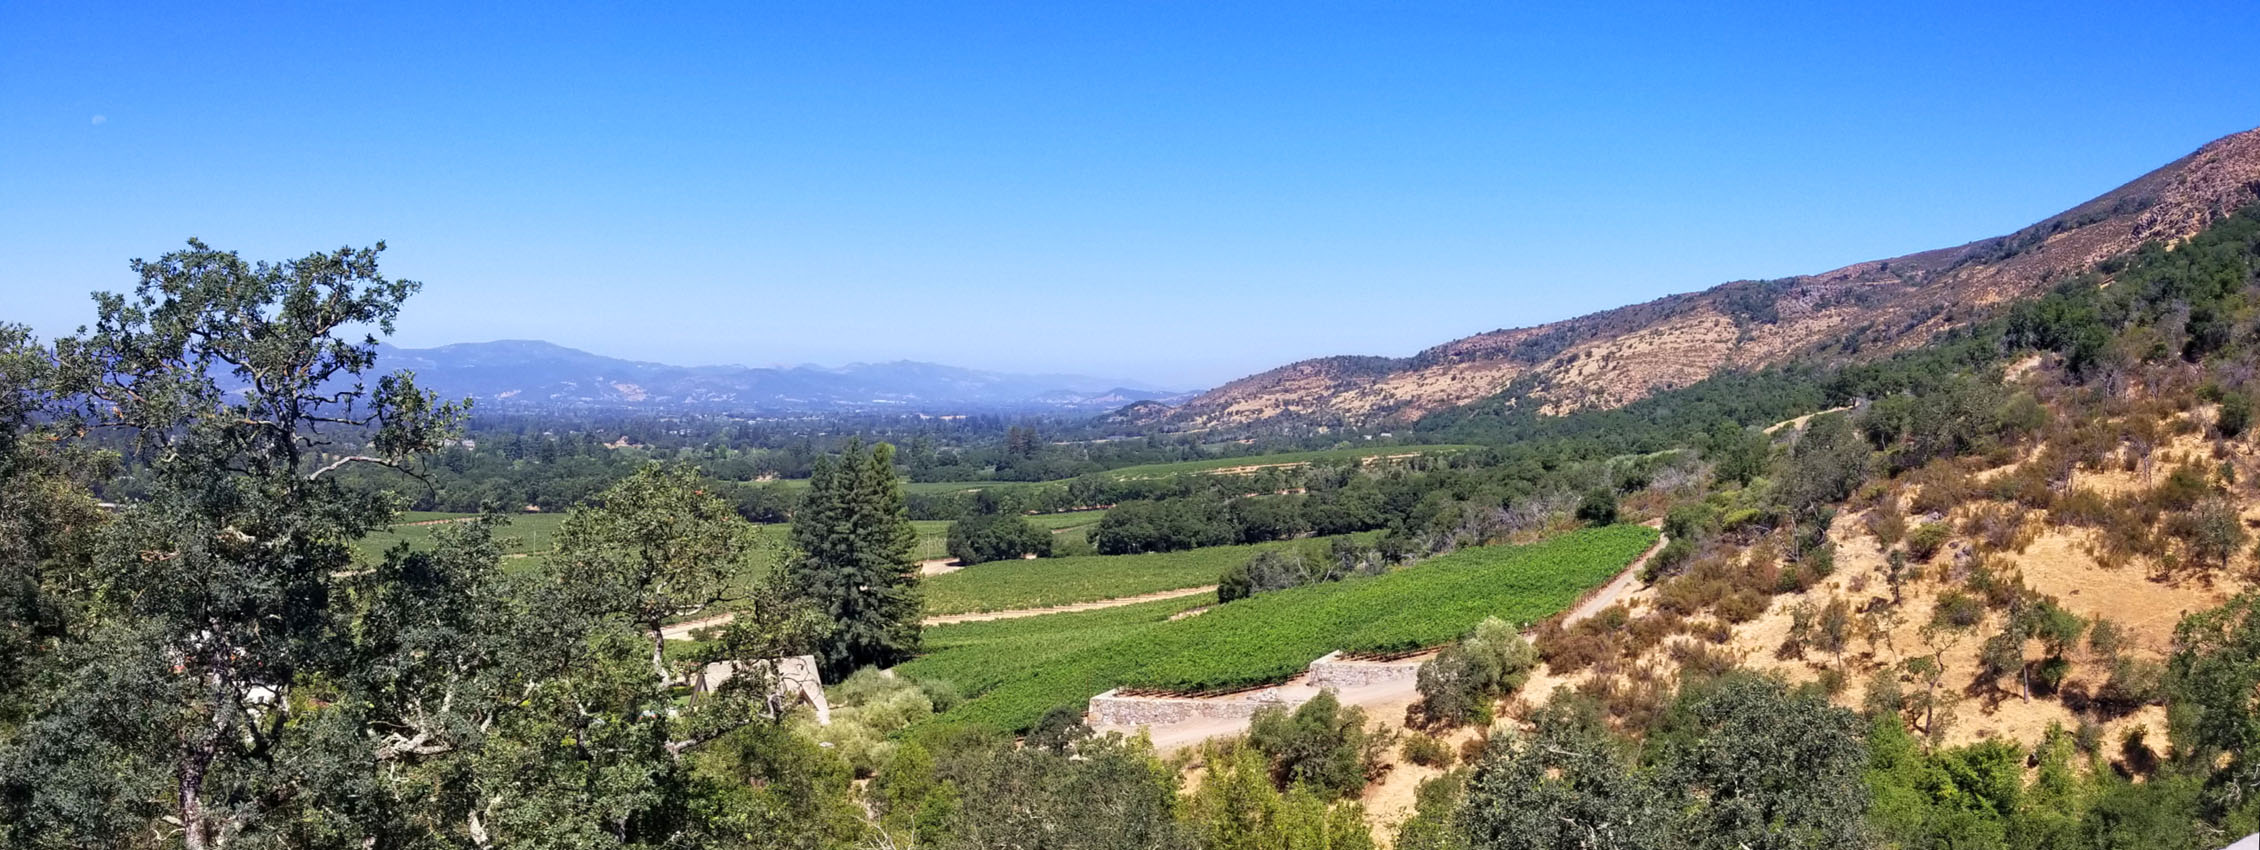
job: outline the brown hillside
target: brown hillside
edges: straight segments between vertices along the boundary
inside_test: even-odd
[[[1173,408],[1149,406],[1124,417],[1170,429],[1403,422],[1498,394],[1518,379],[1529,378],[1529,399],[1553,413],[1618,406],[1731,369],[1768,366],[1815,353],[1833,356],[1882,352],[1917,344],[1948,328],[2151,240],[2176,241],[2260,197],[2260,129],[2227,137],[2080,206],[2003,237],[1774,281],[1741,281],[1545,325],[1484,333],[1436,346],[1410,358],[1334,357],[1304,361],[1230,382]]]

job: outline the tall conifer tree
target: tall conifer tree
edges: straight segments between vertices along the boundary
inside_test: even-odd
[[[836,679],[861,666],[893,663],[908,657],[918,646],[920,603],[916,563],[911,558],[916,535],[907,518],[903,493],[893,467],[894,447],[883,442],[866,450],[860,440],[852,440],[839,457],[820,459],[813,470],[808,498],[793,519],[793,538],[799,552],[793,563],[792,578],[797,591],[835,624],[832,639],[826,644],[822,659],[827,676]]]

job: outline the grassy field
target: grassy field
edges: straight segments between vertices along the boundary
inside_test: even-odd
[[[1094,525],[1105,516],[1107,510],[1087,510],[1060,513],[1029,515],[1024,518],[1037,527],[1057,532],[1068,529]]]
[[[953,573],[929,577],[922,583],[928,614],[951,614],[1047,607],[1214,584],[1223,571],[1262,550],[1303,544],[1324,545],[1323,539],[1203,548],[1176,552],[1127,555],[1095,555],[991,562],[975,565]]]
[[[1003,635],[1028,635],[1058,625],[1054,641],[1078,644],[1030,664],[1014,653],[1040,652],[1040,637],[1006,639],[985,631],[951,644],[950,632],[937,628],[937,650],[900,668],[905,675],[949,678],[971,697],[942,719],[1014,730],[1025,728],[1051,707],[1077,704],[1112,687],[1131,686],[1192,692],[1228,689],[1284,680],[1330,650],[1393,651],[1440,644],[1463,634],[1487,615],[1529,624],[1559,612],[1620,570],[1655,540],[1657,532],[1640,526],[1622,525],[1571,532],[1532,545],[1464,550],[1385,575],[1280,591],[1216,607],[1203,615],[1179,621],[1106,620],[1108,639],[1087,642],[1072,634],[1073,624],[1039,622],[1083,614],[1031,618]],[[1012,668],[1009,679],[979,673],[992,668]]]
[[[405,511],[392,528],[371,533],[354,544],[357,560],[367,564],[380,561],[386,550],[403,541],[417,548],[431,548],[434,534],[446,522],[473,518],[475,514]],[[509,515],[507,524],[497,532],[507,554],[542,555],[554,550],[554,537],[564,518],[562,513]]]
[[[1033,515],[1026,518],[1033,523],[1052,532],[1055,552],[1062,555],[1092,553],[1089,536],[1107,511],[1093,510],[1055,514]]]

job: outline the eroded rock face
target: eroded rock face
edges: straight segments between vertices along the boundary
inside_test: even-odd
[[[1920,344],[1947,329],[1987,315],[1990,308],[2033,293],[2150,241],[2183,240],[2260,197],[2260,129],[2223,138],[2092,201],[2007,236],[1777,281],[1742,281],[1537,327],[1499,330],[1446,343],[1409,358],[1333,357],[1300,362],[1228,383],[1177,406],[1149,405],[1122,414],[1133,423],[1170,430],[1398,423],[1495,396],[1522,380],[1523,399],[1552,414],[1619,406],[1732,369],[1760,367],[1824,353],[1819,349],[1856,339],[1849,357],[1874,356]]]

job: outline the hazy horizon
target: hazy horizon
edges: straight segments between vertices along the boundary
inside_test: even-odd
[[[1003,6],[519,11],[406,5],[376,16],[345,10],[158,9],[139,14],[20,3],[0,15],[0,286],[12,319],[53,338],[92,317],[88,291],[130,289],[129,258],[159,256],[192,236],[259,260],[387,240],[386,272],[426,283],[391,342],[413,348],[491,339],[539,339],[612,357],[682,365],[922,361],[1001,372],[1069,372],[1198,389],[1314,355],[1403,355],[1474,332],[1541,323],[1743,278],[1782,277],[2000,235],[2087,200],[2220,136],[2260,125],[2260,68],[2230,40],[2189,41],[2189,32],[2249,32],[2260,18],[2255,6],[1817,9],[1398,9],[1166,6],[1056,13]],[[2088,61],[2066,45],[2106,45],[2127,61]]]
[[[402,346],[392,339],[379,340],[405,350],[424,351],[458,345],[476,346],[509,343],[544,343],[606,358],[687,368],[729,368],[786,370],[803,368],[836,371],[862,366],[883,366],[891,363],[910,362],[1024,375],[1073,375],[1086,378],[1117,379],[1130,383],[1177,392],[1204,389],[1208,387],[1176,386],[1149,381],[1134,375],[1113,375],[1049,369],[980,369],[945,362],[912,358],[893,358],[882,360],[858,360],[828,363],[809,361],[787,362],[744,362],[740,361],[678,362],[614,355],[603,350],[568,346],[548,340],[516,338],[502,339],[464,340],[427,346]]]

